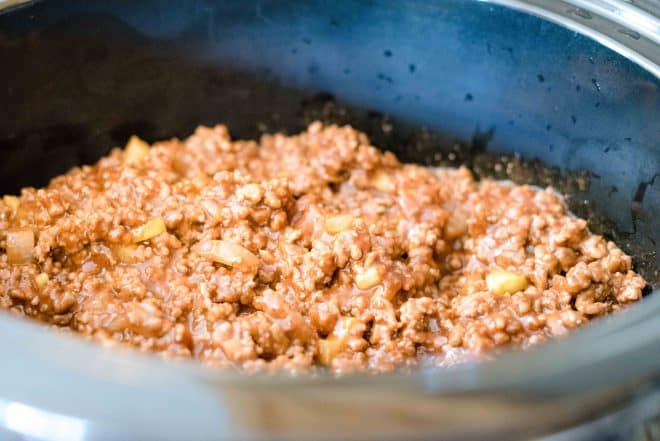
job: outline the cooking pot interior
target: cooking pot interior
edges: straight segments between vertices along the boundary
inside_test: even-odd
[[[186,136],[199,124],[225,123],[235,138],[258,138],[261,133],[280,131],[295,133],[314,120],[350,124],[367,133],[376,146],[394,151],[401,159],[432,165],[469,165],[479,177],[489,176],[545,186],[552,185],[567,196],[572,211],[590,220],[590,228],[612,239],[633,256],[636,267],[656,288],[660,282],[657,253],[660,240],[660,81],[621,56],[590,39],[543,20],[487,3],[447,0],[442,2],[378,0],[362,2],[312,0],[305,2],[225,2],[208,0],[123,2],[49,0],[0,15],[0,101],[4,110],[0,123],[0,191],[12,194],[24,186],[41,186],[75,165],[92,163],[135,133],[148,140]]]

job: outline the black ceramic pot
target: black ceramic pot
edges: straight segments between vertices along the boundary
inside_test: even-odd
[[[149,140],[189,134],[197,124],[227,123],[235,137],[257,138],[261,132],[298,132],[314,119],[351,124],[369,134],[375,144],[394,151],[404,160],[436,165],[467,164],[480,176],[493,176],[555,187],[566,194],[574,212],[589,219],[592,230],[607,235],[633,256],[637,268],[656,289],[660,284],[658,253],[660,236],[660,26],[653,1],[510,1],[484,2],[460,0],[282,1],[148,1],[48,0],[11,8],[0,13],[0,191],[7,194],[27,185],[39,186],[76,164],[91,163],[135,133]],[[622,433],[660,409],[660,295],[651,288],[641,303],[557,341],[523,352],[513,352],[486,363],[400,375],[333,378],[248,377],[123,350],[109,349],[57,334],[37,324],[0,313],[0,435],[59,440],[116,439],[528,439],[596,419],[596,429],[571,434],[594,440]]]

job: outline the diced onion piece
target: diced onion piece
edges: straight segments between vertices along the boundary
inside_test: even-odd
[[[328,338],[319,340],[318,359],[321,364],[326,366],[330,365],[332,361],[343,348],[344,344],[344,341],[333,336],[329,336]]]
[[[388,173],[383,170],[378,170],[373,177],[372,183],[376,189],[382,192],[390,192],[394,190],[395,186],[393,181],[391,177]]]
[[[166,231],[166,226],[164,221],[161,217],[157,217],[152,219],[144,224],[132,230],[133,240],[134,243],[145,241],[150,239]]]
[[[133,245],[118,245],[113,247],[112,248],[112,252],[116,259],[123,263],[134,263],[137,259],[135,253],[139,246]]]
[[[374,266],[372,266],[356,274],[355,278],[355,282],[358,288],[363,290],[371,288],[377,285],[381,282],[382,278],[381,274],[378,268]]]
[[[468,228],[467,222],[464,216],[458,213],[454,213],[448,218],[444,228],[444,234],[447,239],[454,239],[463,235],[467,232]]]
[[[27,263],[32,259],[35,242],[34,233],[30,230],[18,230],[14,231],[10,231],[6,233],[6,249],[8,262],[11,264],[23,264]]]
[[[48,274],[42,272],[35,277],[35,282],[39,290],[43,290],[47,284],[49,280],[49,278]]]
[[[10,195],[7,195],[3,196],[3,202],[8,206],[15,212],[18,208],[20,203],[19,198],[16,196]]]
[[[500,270],[492,270],[486,277],[486,282],[488,290],[495,294],[501,295],[507,293],[513,293],[524,290],[529,284],[528,280],[525,276],[510,271]]]
[[[345,213],[344,215],[338,215],[330,216],[326,218],[325,223],[326,229],[329,233],[334,234],[350,229],[353,225],[354,217]]]
[[[124,152],[124,161],[129,165],[134,165],[140,161],[149,154],[149,144],[135,135],[132,135],[126,145]]]
[[[240,245],[226,240],[207,240],[197,244],[195,250],[198,254],[215,262],[223,264],[237,269],[246,273],[256,273],[260,264],[260,259],[247,249]]]
[[[350,336],[351,329],[358,323],[357,319],[350,317],[344,317],[336,324],[335,329],[326,339],[319,340],[319,347],[318,358],[320,363],[324,365],[330,365],[332,361],[345,347]]]
[[[344,317],[340,320],[339,324],[335,326],[334,334],[340,335],[343,337],[349,334],[351,329],[357,324],[359,323],[357,319],[353,317]]]

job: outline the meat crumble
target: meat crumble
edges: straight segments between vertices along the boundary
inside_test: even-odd
[[[562,198],[552,190],[488,180],[476,181],[467,169],[433,168],[399,162],[393,154],[373,148],[365,135],[349,127],[325,126],[317,122],[297,136],[265,135],[259,141],[232,141],[226,126],[199,127],[190,138],[149,144],[133,136],[124,149],[116,149],[93,166],[82,166],[56,178],[44,189],[25,188],[19,196],[5,196],[0,202],[0,307],[106,342],[117,342],[174,357],[191,357],[207,365],[239,367],[247,371],[309,372],[323,365],[336,373],[355,371],[380,372],[427,363],[447,365],[483,356],[499,346],[527,347],[564,333],[639,300],[646,282],[631,269],[631,259],[613,243],[589,232],[586,222],[569,214]]]

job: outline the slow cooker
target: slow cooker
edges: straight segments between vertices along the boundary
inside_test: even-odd
[[[640,303],[563,338],[525,351],[513,351],[483,363],[376,376],[249,376],[94,344],[3,313],[0,319],[0,439],[18,440],[215,439],[377,440],[566,439],[599,440],[660,439],[660,264],[660,6],[655,0],[505,0],[235,1],[193,0],[185,2],[147,1],[49,0],[0,2],[0,103],[0,189],[7,194],[25,186],[40,186],[76,165],[91,163],[135,133],[150,141],[189,134],[197,124],[226,123],[236,138],[255,138],[266,131],[295,133],[314,120],[352,124],[406,161],[435,165],[467,164],[479,175],[553,186],[566,195],[573,212],[588,219],[592,230],[616,241],[632,258],[651,286]]]

